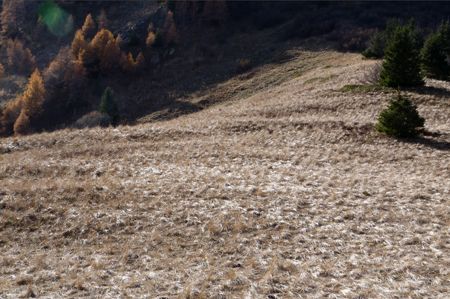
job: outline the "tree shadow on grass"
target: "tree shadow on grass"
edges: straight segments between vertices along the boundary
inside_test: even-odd
[[[403,140],[404,142],[414,144],[418,144],[434,149],[442,151],[450,151],[450,142],[442,139],[443,138],[440,138],[443,134],[432,132],[424,132],[424,136],[420,136],[416,138]]]
[[[421,95],[428,95],[433,96],[450,99],[450,90],[445,88],[433,86],[423,86],[421,87],[411,88],[408,90]]]

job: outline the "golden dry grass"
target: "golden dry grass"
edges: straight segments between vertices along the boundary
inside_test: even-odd
[[[448,83],[429,81],[428,85],[438,87],[441,93],[409,92],[427,122],[426,130],[440,134],[414,142],[401,142],[381,136],[372,129],[378,113],[385,106],[390,95],[385,92],[341,92],[343,85],[359,83],[373,63],[353,54],[295,51],[293,59],[283,64],[260,67],[247,77],[241,75],[209,91],[209,97],[217,97],[217,106],[169,121],[143,124],[138,126],[78,131],[69,130],[20,138],[0,139],[0,298],[14,298],[18,296],[122,298],[132,297],[173,298],[448,298],[450,294],[449,274],[450,174],[450,103],[445,91],[450,91]],[[205,98],[203,94],[189,100],[197,102]]]

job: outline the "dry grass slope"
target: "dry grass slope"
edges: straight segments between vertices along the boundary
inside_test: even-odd
[[[428,131],[439,133],[416,142],[399,142],[379,135],[372,129],[377,115],[390,98],[387,92],[341,92],[343,85],[358,83],[373,63],[353,54],[297,51],[291,61],[254,70],[251,76],[232,79],[191,101],[198,102],[205,98],[217,98],[217,104],[200,112],[167,121],[113,129],[69,130],[20,138],[0,139],[0,298],[23,296],[63,297],[233,298],[448,298],[450,294],[449,272],[450,159],[449,86],[438,82],[428,82],[430,92],[410,91],[411,96],[427,120]],[[302,71],[273,84],[267,81],[301,67]]]

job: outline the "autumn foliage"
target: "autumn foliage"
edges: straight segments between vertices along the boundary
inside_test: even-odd
[[[88,14],[86,17],[85,21],[81,29],[81,33],[83,34],[83,37],[85,37],[89,39],[93,38],[97,30],[96,25],[93,18],[91,14]]]
[[[45,89],[43,80],[41,75],[38,69],[36,69],[31,76],[29,82],[23,95],[21,99],[21,110],[19,115],[17,119],[14,124],[14,135],[23,135],[31,132],[33,128],[32,129],[32,124],[36,121],[38,116],[42,113],[42,109],[43,103],[45,99]]]
[[[2,10],[0,16],[2,28],[2,33],[8,36],[17,36],[21,32],[25,19],[25,0],[3,0],[2,5]]]
[[[94,51],[97,58],[98,58],[100,70],[105,74],[115,69],[119,66],[119,62],[121,57],[121,51],[119,46],[112,32],[106,29],[101,29],[95,36],[91,41],[90,46]]]
[[[7,41],[6,54],[7,52],[7,61],[8,67],[11,72],[24,75],[28,75],[35,69],[36,65],[35,58],[29,49],[24,47],[23,43],[19,39],[11,40],[11,39]]]
[[[121,62],[121,66],[122,70],[128,73],[136,73],[142,70],[145,66],[145,58],[141,51],[137,56],[136,59],[133,57],[132,53],[128,53],[128,56],[124,53],[122,53]]]
[[[8,102],[5,106],[1,112],[0,117],[0,135],[3,136],[9,136],[14,134],[14,124],[16,120],[20,114],[22,106],[22,102],[20,97],[17,98]]]

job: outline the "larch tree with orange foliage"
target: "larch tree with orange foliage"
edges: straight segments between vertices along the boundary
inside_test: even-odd
[[[20,114],[20,113],[22,106],[22,102],[20,97],[17,98],[8,102],[7,103],[3,108],[0,115],[0,135],[3,136],[10,136],[14,134],[14,124]]]
[[[146,39],[146,45],[149,49],[150,48],[154,45],[156,39],[156,35],[155,32],[151,31],[149,31]]]
[[[84,23],[81,29],[81,31],[83,34],[84,38],[89,39],[89,40],[93,38],[94,37],[97,30],[97,27],[93,18],[91,14],[88,14],[85,19]]]
[[[23,43],[19,39],[11,40],[11,39],[7,41],[6,49],[8,68],[11,72],[24,75],[28,75],[35,69],[36,65],[35,57],[32,54],[30,49],[24,47]]]
[[[128,73],[136,73],[143,69],[145,66],[145,58],[142,52],[139,52],[135,60],[131,52],[127,56],[124,52],[122,55],[121,60],[121,66],[122,70]]]
[[[88,44],[85,39],[85,37],[83,31],[84,30],[77,30],[76,32],[73,40],[71,46],[72,53],[75,59],[78,59],[80,54],[81,50],[85,50],[87,48]]]
[[[115,39],[113,33],[106,29],[101,29],[95,36],[91,42],[90,45],[95,52],[98,58],[101,71],[106,74],[119,66],[121,55],[121,51],[119,46]]]
[[[29,82],[23,95],[22,96],[21,101],[22,101],[20,114],[14,124],[14,135],[24,135],[29,133],[33,130],[33,126],[38,117],[42,112],[42,108],[45,98],[46,93],[43,80],[41,74],[37,68],[31,76]]]
[[[2,10],[0,16],[1,23],[2,27],[2,33],[7,36],[16,37],[20,33],[25,22],[25,0],[3,0],[2,5]]]

